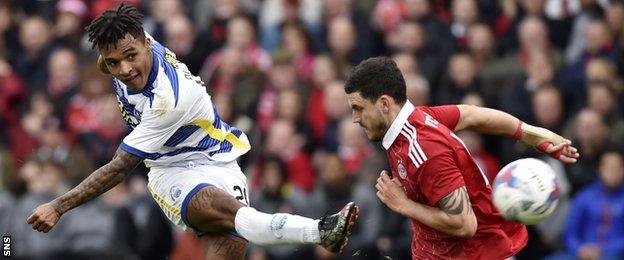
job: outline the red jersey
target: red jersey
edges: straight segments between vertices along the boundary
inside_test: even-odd
[[[386,150],[394,179],[398,177],[406,191],[407,196],[412,200],[436,208],[439,200],[454,190],[465,185],[478,223],[477,231],[473,237],[465,239],[443,233],[412,219],[413,236],[411,249],[413,259],[503,259],[514,255],[527,244],[528,234],[524,226],[503,219],[492,203],[492,190],[487,177],[472,159],[469,152],[461,140],[449,129],[454,129],[459,119],[459,109],[453,105],[434,107],[415,107],[408,101],[403,107],[383,138],[383,145]]]

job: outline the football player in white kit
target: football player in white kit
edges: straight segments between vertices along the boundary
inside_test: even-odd
[[[108,163],[94,172],[72,190],[50,202],[37,207],[27,221],[35,230],[47,233],[67,211],[89,201],[122,182],[136,165],[143,161],[149,169],[149,190],[168,218],[175,224],[200,236],[205,247],[206,259],[244,259],[248,241],[260,245],[268,246],[292,243],[316,243],[333,252],[339,252],[346,244],[353,225],[358,215],[358,207],[351,201],[338,213],[317,220],[290,214],[268,214],[257,211],[248,205],[248,190],[245,176],[235,160],[250,149],[249,141],[244,133],[221,120],[202,81],[190,73],[185,65],[177,61],[175,55],[143,31],[141,20],[142,16],[135,7],[121,5],[115,10],[106,11],[94,20],[87,28],[89,40],[100,53],[98,65],[102,71],[113,76],[114,86],[123,117],[133,129],[120,145],[113,159]]]

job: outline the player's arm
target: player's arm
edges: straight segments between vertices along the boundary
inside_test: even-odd
[[[544,153],[546,153],[557,159],[567,163],[575,163],[579,155],[577,149],[571,145],[571,141],[547,129],[530,125],[509,114],[499,110],[469,105],[458,105],[459,113],[459,118],[454,130],[459,131],[464,129],[468,129],[487,134],[502,135],[512,137]]]
[[[60,217],[66,212],[89,201],[107,191],[123,181],[130,173],[143,159],[119,149],[118,149],[114,157],[110,162],[96,170],[91,174],[77,186],[68,192],[48,203],[42,205],[36,208],[28,219],[28,223],[32,225],[35,230],[47,233],[57,222]]]
[[[462,186],[454,190],[438,201],[437,207],[433,207],[416,202],[407,197],[398,179],[390,179],[384,170],[377,181],[376,187],[378,190],[377,195],[383,203],[387,205],[392,210],[404,216],[417,221],[427,226],[450,235],[465,238],[471,237],[476,233],[477,223],[466,188]]]

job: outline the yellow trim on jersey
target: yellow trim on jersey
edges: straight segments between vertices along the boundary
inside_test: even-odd
[[[166,210],[175,215],[179,217],[181,216],[180,209],[175,207],[168,203],[161,197],[156,193],[148,186],[148,189],[154,199],[158,204],[163,206]]]
[[[229,141],[235,148],[243,150],[250,149],[250,144],[243,141],[230,132],[226,132],[213,126],[212,122],[206,119],[195,119],[188,124],[198,126],[204,130],[210,137],[222,142],[225,140]]]

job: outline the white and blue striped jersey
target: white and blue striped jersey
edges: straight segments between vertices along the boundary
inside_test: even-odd
[[[199,78],[191,74],[185,64],[178,62],[174,54],[146,34],[152,41],[153,67],[148,77],[147,83],[141,92],[136,92],[114,77],[113,82],[120,109],[124,119],[133,129],[120,145],[120,149],[131,154],[143,158],[147,167],[160,166],[168,166],[175,162],[190,160],[204,160],[226,162],[235,160],[250,149],[249,140],[243,132],[222,121],[203,83]]]

